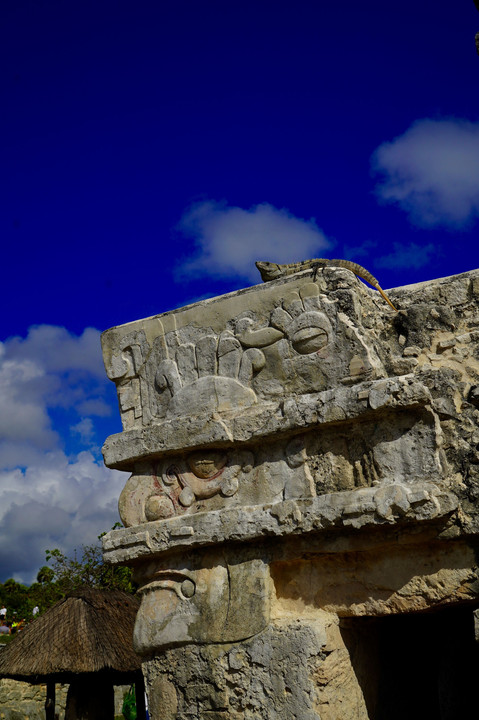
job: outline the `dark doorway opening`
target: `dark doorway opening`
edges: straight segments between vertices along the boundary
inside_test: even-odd
[[[479,704],[476,685],[479,681],[479,644],[475,641],[474,612],[477,606],[468,605],[445,608],[433,612],[397,615],[378,618],[349,618],[341,621],[341,634],[350,654],[352,664],[363,693],[370,720],[457,720],[479,714],[476,708]]]

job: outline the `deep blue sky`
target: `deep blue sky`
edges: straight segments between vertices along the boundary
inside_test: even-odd
[[[472,0],[459,4],[437,1],[370,2],[162,1],[84,0],[80,2],[3,0],[0,7],[1,186],[0,209],[2,260],[0,386],[8,388],[0,428],[0,491],[5,488],[4,544],[23,543],[26,525],[56,498],[59,490],[35,487],[47,465],[65,463],[62,473],[94,492],[106,481],[97,452],[106,434],[120,430],[113,389],[104,380],[96,335],[84,335],[85,327],[100,330],[256,282],[253,260],[299,260],[311,255],[353,258],[374,273],[385,288],[469,270],[479,265],[477,234],[479,207],[479,60],[473,43],[479,17]],[[5,551],[6,572],[26,578],[32,569],[31,544],[68,547],[109,521],[113,499],[97,520],[64,502],[56,516],[57,528],[46,540],[40,528],[14,559]],[[78,459],[83,451],[91,455],[80,476]],[[276,258],[275,232],[285,232]],[[64,529],[78,523],[76,535]]]
[[[440,251],[428,268],[385,270],[379,274],[385,287],[464,270],[477,264],[472,232],[417,231],[397,208],[378,206],[369,166],[371,154],[381,143],[403,134],[415,119],[453,116],[476,120],[478,111],[479,59],[475,54],[474,37],[479,18],[472,1],[454,6],[449,2],[410,0],[396,5],[383,2],[162,2],[87,1],[78,2],[5,0],[1,7],[2,87],[1,135],[2,139],[2,304],[10,308],[2,323],[3,336],[25,332],[32,323],[60,324],[78,332],[88,325],[102,328],[159,312],[206,292],[216,293],[246,284],[233,278],[208,283],[203,276],[176,283],[171,270],[191,248],[191,241],[173,230],[191,202],[209,198],[247,209],[264,201],[304,219],[315,217],[319,226],[341,246],[376,240],[383,250],[398,242],[434,243]]]

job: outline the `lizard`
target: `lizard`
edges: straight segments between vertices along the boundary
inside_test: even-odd
[[[259,261],[255,263],[261,275],[262,280],[265,282],[310,269],[312,270],[313,279],[316,279],[319,268],[330,267],[335,267],[344,268],[352,271],[355,275],[364,280],[377,290],[394,311],[398,312],[397,308],[391,302],[380,286],[376,278],[363,267],[358,264],[348,260],[338,259],[332,259],[317,258],[294,263],[284,265],[263,261]]]

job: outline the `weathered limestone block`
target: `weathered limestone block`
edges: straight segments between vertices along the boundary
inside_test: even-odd
[[[471,608],[456,622],[464,631],[466,667],[474,667],[474,609],[478,607],[479,489],[479,271],[388,291],[397,313],[346,269],[326,268],[314,279],[307,271],[106,331],[102,338],[106,370],[117,386],[124,431],[105,441],[105,464],[132,472],[118,502],[124,527],[104,537],[104,555],[107,561],[132,565],[142,599],[135,630],[135,647],[144,657],[152,718],[303,720],[416,716],[400,701],[393,702],[391,685],[381,675],[388,649],[382,640],[380,618],[407,618],[416,613],[444,613],[446,627],[457,608]],[[466,670],[453,674],[426,657],[422,665],[434,667],[437,708],[467,697]],[[428,644],[433,647],[434,630],[427,631]]]
[[[138,652],[148,653],[152,648],[161,648],[193,642],[208,643],[240,640],[258,633],[267,627],[269,620],[270,588],[267,567],[261,559],[255,558],[241,562],[234,556],[228,557],[221,553],[210,553],[206,556],[199,554],[191,558],[177,557],[176,563],[169,561],[166,569],[160,569],[157,562],[142,567],[136,578],[141,582],[142,603],[137,617],[134,635],[134,642]]]
[[[153,701],[150,705],[153,715],[168,720],[194,718],[262,720],[273,717],[293,717],[305,720],[316,720],[318,698],[314,675],[321,662],[321,651],[327,640],[325,621],[316,621],[274,623],[264,632],[241,644],[191,645],[183,650],[173,649],[159,655],[146,666],[146,677]]]
[[[315,283],[294,277],[210,300],[176,311],[108,331],[103,336],[103,351],[108,375],[117,383],[124,433],[109,439],[104,447],[106,463],[127,469],[135,459],[189,447],[202,447],[208,444],[230,445],[254,437],[263,437],[290,427],[282,420],[284,400],[323,391],[339,385],[352,385],[364,380],[386,376],[376,349],[377,340],[358,320],[359,307],[352,302],[348,315],[322,291],[321,281]],[[264,427],[265,418],[271,418],[273,425]]]

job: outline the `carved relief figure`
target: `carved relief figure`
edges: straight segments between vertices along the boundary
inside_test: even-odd
[[[108,377],[116,383],[120,409],[123,425],[125,430],[141,423],[147,396],[146,388],[142,386],[140,376],[149,350],[144,331],[129,333],[122,337],[110,361],[106,366]]]
[[[218,503],[206,507],[204,501],[217,496],[224,499],[234,496],[238,491],[240,481],[248,485],[248,477],[252,470],[254,461],[252,453],[247,451],[218,451],[205,449],[201,451],[191,453],[185,457],[165,460],[159,463],[145,466],[144,471],[131,476],[121,494],[119,504],[120,516],[125,526],[130,526],[183,514],[214,508]]]
[[[273,293],[264,293],[262,307],[257,307],[258,298],[248,309],[248,295],[238,306],[239,314],[228,318],[214,313],[205,313],[205,325],[171,314],[167,322],[159,318],[150,319],[156,325],[147,332],[130,333],[120,338],[109,364],[109,375],[117,384],[120,404],[125,429],[144,426],[173,418],[213,414],[225,415],[237,413],[262,401],[274,400],[289,394],[318,392],[339,383],[351,384],[386,375],[376,348],[376,340],[358,321],[358,317],[338,311],[338,304],[321,292],[318,283],[304,278]]]
[[[135,648],[139,653],[190,643],[233,642],[252,636],[265,628],[269,620],[269,607],[270,603],[267,565],[260,559],[233,561],[222,553],[211,553],[208,558],[207,567],[200,567],[198,556],[194,562],[172,562],[169,568],[156,567],[153,562],[136,577],[140,584],[141,605],[136,620],[133,640]]]
[[[324,390],[339,383],[352,384],[384,375],[384,370],[371,338],[364,338],[364,332],[348,316],[338,311],[336,304],[320,293],[317,283],[304,281],[301,286],[286,293],[279,304],[272,310],[269,322],[271,327],[281,332],[282,337],[270,346],[263,349],[266,360],[264,369],[252,383],[258,395],[274,394],[270,378],[281,381],[281,393],[304,394]]]
[[[265,362],[263,353],[256,348],[244,349],[239,341],[228,329],[218,336],[205,329],[194,332],[188,328],[157,337],[147,365],[147,371],[150,390],[150,410],[153,417],[159,418],[218,412],[227,412],[251,406],[258,400],[251,387],[251,378],[263,368]]]

